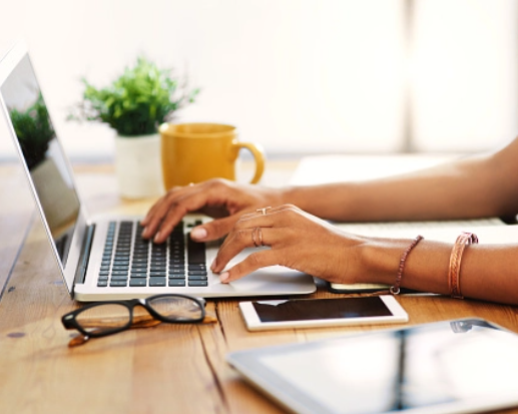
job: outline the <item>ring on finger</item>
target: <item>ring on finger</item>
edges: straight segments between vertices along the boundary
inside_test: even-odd
[[[254,246],[257,247],[264,246],[262,230],[261,227],[255,227],[252,231],[251,235]]]
[[[256,212],[259,212],[263,214],[261,215],[266,215],[266,211],[271,208],[271,206],[267,206],[267,207],[257,209]]]

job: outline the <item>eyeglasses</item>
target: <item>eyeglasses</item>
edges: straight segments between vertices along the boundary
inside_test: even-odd
[[[101,337],[113,334],[132,328],[145,328],[155,326],[163,322],[180,324],[206,322],[215,322],[215,318],[206,316],[204,299],[177,294],[164,294],[150,297],[146,299],[136,299],[125,301],[110,301],[90,304],[64,315],[61,319],[65,329],[76,329],[82,334],[71,339],[69,346],[75,346],[83,344],[91,338]],[[147,311],[143,311],[141,307]]]

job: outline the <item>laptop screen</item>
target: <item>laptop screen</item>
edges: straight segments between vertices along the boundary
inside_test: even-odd
[[[61,147],[58,141],[40,88],[28,55],[24,55],[16,65],[0,86],[0,91],[8,117],[17,139],[18,149],[23,158],[24,163],[30,174],[31,180],[37,194],[39,203],[55,244],[63,266],[65,266],[73,232],[78,217],[80,204],[70,171]]]

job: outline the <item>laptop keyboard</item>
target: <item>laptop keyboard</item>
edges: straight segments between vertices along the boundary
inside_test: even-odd
[[[147,286],[152,287],[204,287],[208,285],[206,263],[205,244],[192,241],[188,234],[184,236],[184,222],[177,225],[166,242],[161,244],[156,244],[141,237],[143,228],[138,221],[125,221],[117,222],[113,221],[109,223],[98,280],[97,287],[143,287]]]

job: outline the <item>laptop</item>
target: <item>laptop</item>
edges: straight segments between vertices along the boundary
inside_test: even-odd
[[[303,414],[371,414],[375,413],[432,414],[470,413],[499,410],[518,405],[518,335],[489,322],[474,318],[431,323],[395,329],[351,334],[347,336],[309,342],[251,349],[229,353],[225,359],[250,383],[292,412]]]
[[[72,169],[54,128],[50,117],[25,44],[19,43],[0,61],[0,100],[14,143],[23,165],[57,263],[71,297],[79,301],[98,301],[137,298],[166,293],[180,293],[209,298],[218,297],[277,296],[310,294],[316,290],[312,276],[279,266],[268,267],[255,272],[240,280],[227,284],[219,283],[219,276],[210,272],[210,266],[217,253],[218,243],[194,243],[189,236],[190,229],[208,218],[200,216],[186,216],[181,224],[177,226],[166,243],[159,245],[141,239],[140,216],[109,216],[89,217],[76,189]],[[243,259],[251,251],[244,251],[230,265]]]

